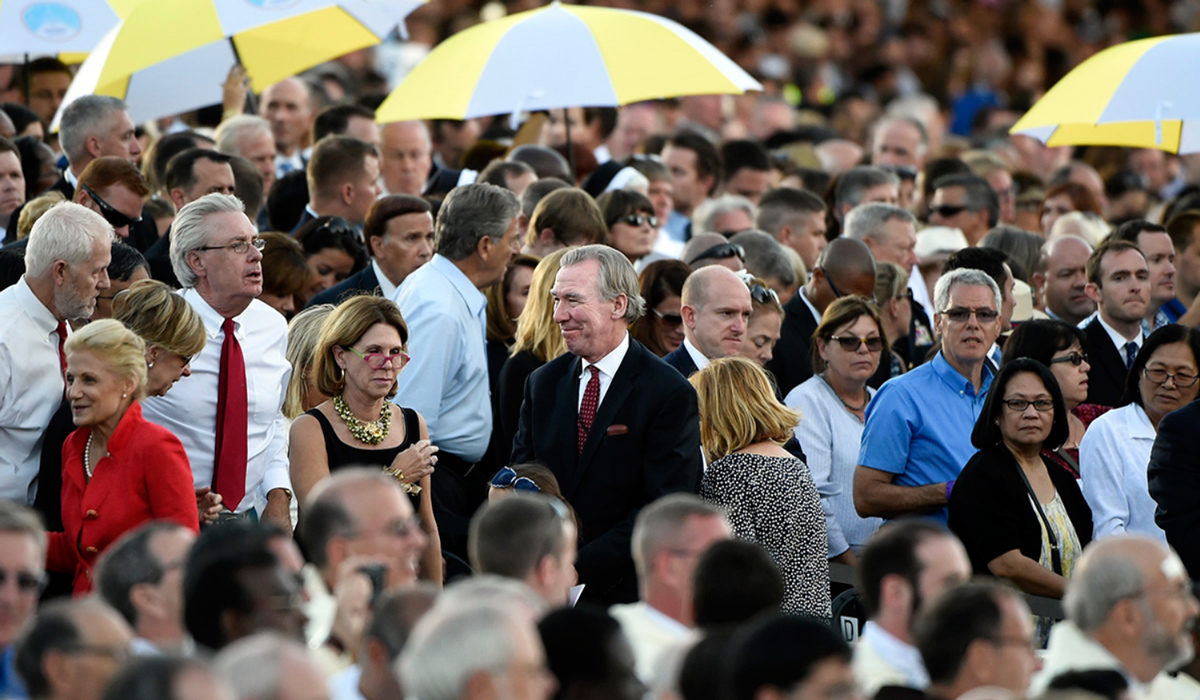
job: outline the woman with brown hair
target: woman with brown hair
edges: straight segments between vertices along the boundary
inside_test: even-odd
[[[487,300],[486,311],[486,332],[489,375],[494,392],[497,387],[501,370],[510,353],[510,348],[514,342],[518,320],[524,309],[529,296],[534,272],[539,262],[539,258],[521,254],[513,257],[509,263],[502,281],[492,285],[483,292]]]
[[[687,264],[677,260],[664,260],[649,264],[639,275],[640,292],[645,300],[648,313],[644,314],[630,326],[631,337],[644,345],[657,356],[662,357],[677,349],[684,338],[681,310],[683,285],[692,270]]]
[[[286,318],[291,318],[297,310],[296,297],[306,291],[310,283],[310,271],[302,248],[295,240],[281,233],[267,232],[259,235],[265,243],[262,253],[262,267],[263,291],[258,298],[279,312]]]

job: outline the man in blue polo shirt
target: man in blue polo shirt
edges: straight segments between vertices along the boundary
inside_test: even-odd
[[[942,341],[942,349],[933,360],[885,384],[872,399],[865,414],[865,424],[854,482],[854,503],[860,516],[893,518],[912,513],[928,514],[946,523],[945,505],[954,481],[975,450],[970,437],[993,377],[984,362],[1000,331],[1000,290],[993,279],[979,270],[963,268],[944,273],[935,286],[935,324]]]

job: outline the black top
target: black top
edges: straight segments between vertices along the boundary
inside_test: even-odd
[[[1098,316],[1083,329],[1086,337],[1090,368],[1088,372],[1088,393],[1085,403],[1116,407],[1123,405],[1123,398],[1128,370],[1124,362],[1123,350],[1118,348],[1101,324]]]
[[[950,529],[962,540],[976,574],[991,575],[987,563],[1007,552],[1017,548],[1024,556],[1039,562],[1042,545],[1042,527],[1037,513],[1030,503],[1029,493],[1018,471],[1020,467],[1007,447],[998,446],[977,452],[964,467],[953,487],[948,507]],[[1048,462],[1043,455],[1047,471],[1073,525],[1081,547],[1085,547],[1091,540],[1093,526],[1090,508],[1084,499],[1077,481],[1069,472]]]
[[[401,408],[405,430],[405,438],[400,445],[388,448],[366,448],[348,444],[342,441],[337,435],[332,424],[320,410],[313,408],[305,413],[316,418],[321,427],[325,443],[329,470],[331,474],[341,468],[352,466],[379,466],[383,468],[389,467],[398,455],[420,439],[420,427],[417,411],[407,408]],[[415,512],[419,507],[419,495],[409,494]]]
[[[507,460],[513,448],[513,441],[517,432],[526,381],[533,372],[545,364],[531,351],[523,350],[506,359],[501,369],[496,390],[493,394],[496,400],[493,409],[498,420],[500,453],[498,458]]]
[[[780,337],[772,360],[765,367],[775,378],[777,388],[784,397],[794,388],[805,381],[813,375],[811,352],[812,337],[819,324],[819,319],[814,317],[807,304],[798,291],[784,306],[785,315],[781,326]]]
[[[1155,522],[1164,531],[1167,541],[1178,553],[1193,579],[1200,577],[1200,508],[1195,507],[1200,500],[1200,442],[1195,438],[1200,428],[1200,402],[1193,402],[1163,417],[1159,423],[1148,467],[1148,491],[1157,504]]]

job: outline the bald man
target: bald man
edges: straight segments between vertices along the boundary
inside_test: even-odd
[[[1093,543],[1085,550],[1068,582],[1063,604],[1068,619],[1055,626],[1051,631],[1043,668],[1033,682],[1029,696],[1039,695],[1053,678],[1067,671],[1116,670],[1125,677],[1131,690],[1130,697],[1152,699],[1184,696],[1171,687],[1180,682],[1167,674],[1193,658],[1192,623],[1200,610],[1184,565],[1171,548],[1158,539],[1137,535],[1115,535]]]
[[[683,319],[685,340],[677,349],[663,358],[665,362],[680,371],[685,378],[705,367],[713,360],[739,354],[745,336],[752,305],[748,286],[735,273],[720,265],[705,267],[692,273],[683,285],[681,313]]]
[[[1086,269],[1087,261],[1093,250],[1090,244],[1077,236],[1065,235],[1052,238],[1044,244],[1033,274],[1033,285],[1037,292],[1044,311],[1052,318],[1076,325],[1092,315],[1096,308],[1095,304],[1086,292],[1087,282]]]
[[[276,147],[275,165],[276,177],[280,177],[293,170],[303,170],[308,163],[303,151],[311,139],[313,113],[310,102],[311,96],[308,86],[301,79],[292,77],[270,86],[263,92],[260,103],[260,115],[270,123]]]
[[[875,280],[875,261],[868,247],[860,241],[847,238],[837,238],[823,250],[810,274],[808,283],[784,306],[785,316],[773,359],[765,366],[775,375],[777,387],[784,395],[813,375],[811,356],[811,339],[826,308],[841,296],[856,295],[872,298],[874,292]]]

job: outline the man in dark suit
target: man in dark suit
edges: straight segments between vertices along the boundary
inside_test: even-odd
[[[826,308],[835,300],[846,295],[858,295],[873,299],[875,282],[875,262],[868,247],[862,242],[847,238],[837,238],[820,253],[817,266],[811,271],[808,283],[784,306],[785,315],[781,329],[780,340],[775,349],[773,358],[765,367],[775,375],[777,387],[783,395],[812,376],[811,339]]]
[[[1148,468],[1148,483],[1150,495],[1157,503],[1155,522],[1165,533],[1168,543],[1176,550],[1193,579],[1200,577],[1200,508],[1195,507],[1200,501],[1200,441],[1196,438],[1200,429],[1200,402],[1193,401],[1178,410],[1168,414],[1160,420]]]
[[[430,205],[422,198],[410,195],[388,195],[376,201],[368,214],[363,230],[366,243],[370,250],[372,258],[371,264],[333,287],[312,297],[306,306],[328,303],[336,304],[348,297],[362,293],[379,294],[390,299],[407,276],[431,259],[434,251],[433,219]]]
[[[326,137],[315,146],[306,168],[310,201],[292,232],[292,236],[311,220],[326,216],[339,216],[361,230],[371,206],[382,192],[379,184],[380,170],[379,151],[374,145],[352,137],[335,135]]]
[[[678,370],[686,378],[708,365],[711,360],[737,355],[741,349],[750,315],[753,310],[749,288],[735,273],[720,265],[712,265],[699,269],[688,276],[682,290],[681,315],[683,319],[685,339],[677,349],[663,358],[665,362]]]
[[[1086,294],[1099,306],[1096,317],[1083,328],[1088,341],[1089,362],[1087,403],[1109,406],[1120,406],[1124,393],[1128,371],[1144,340],[1141,322],[1150,301],[1149,271],[1145,258],[1136,245],[1127,241],[1110,239],[1099,246],[1088,259]]]
[[[527,381],[518,430],[512,450],[512,463],[539,461],[556,474],[564,495],[578,513],[583,528],[576,566],[588,597],[598,603],[634,602],[637,598],[636,577],[631,556],[633,522],[641,508],[668,492],[697,492],[701,471],[697,395],[684,378],[628,335],[627,327],[645,311],[633,266],[618,251],[598,244],[570,250],[563,258],[552,294],[556,300],[555,321],[560,325],[569,352],[534,372]]]
[[[231,164],[232,157],[214,150],[201,148],[191,148],[174,155],[167,165],[163,183],[177,212],[188,204],[208,194],[234,194],[236,182]],[[171,234],[169,228],[146,252],[146,258],[153,278],[174,286],[181,286],[176,278],[170,258]]]

